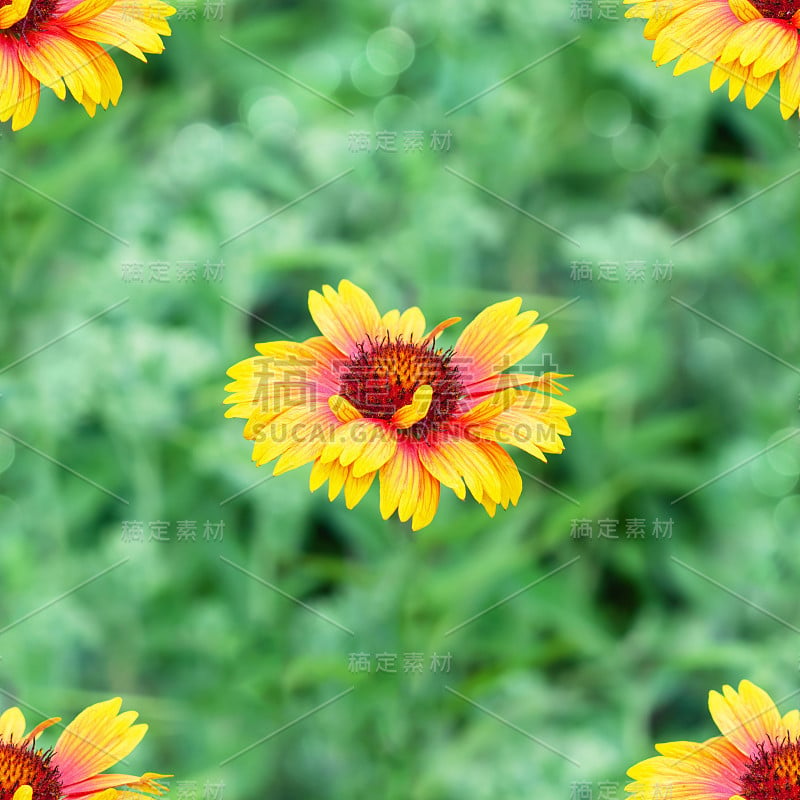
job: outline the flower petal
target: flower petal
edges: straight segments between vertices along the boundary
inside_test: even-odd
[[[377,471],[373,471],[361,476],[356,476],[353,470],[349,470],[345,480],[344,489],[345,504],[348,509],[352,509],[359,503],[371,486],[378,473]]]
[[[635,781],[624,788],[633,794],[632,800],[655,800],[660,797],[672,800],[729,800],[740,788],[739,777],[742,773],[745,761],[735,747],[723,737],[715,737],[703,743],[679,742],[656,745],[657,749],[667,755],[649,758],[631,767],[627,774]]]
[[[391,422],[398,430],[406,429],[425,418],[430,408],[433,397],[433,389],[431,385],[423,384],[417,388],[413,396],[412,402],[402,407],[396,411],[392,417]]]
[[[288,409],[267,423],[253,428],[255,442],[251,459],[260,466],[287,452],[294,454],[274,466],[272,474],[279,474],[295,467],[289,465],[291,459],[297,460],[294,466],[299,466],[315,458],[332,439],[338,423],[326,405],[318,404],[313,406],[299,405]]]
[[[507,373],[490,377],[469,387],[469,400],[491,394],[495,394],[509,388],[531,387],[550,394],[560,395],[569,389],[556,379],[574,377],[570,374],[548,372],[538,376],[519,373]]]
[[[771,737],[774,741],[783,734],[780,715],[774,703],[767,693],[749,681],[743,679],[738,686],[738,693],[729,685],[723,686],[723,695],[713,690],[709,694],[709,710],[714,721],[722,734],[747,757],[751,757],[757,750],[758,745],[767,742]]]
[[[517,391],[512,388],[508,388],[493,395],[485,399],[474,406],[458,418],[459,425],[469,425],[485,423],[491,420],[511,406],[516,401]]]
[[[759,78],[777,70],[787,62],[797,52],[798,42],[797,30],[788,23],[773,19],[759,19],[743,25],[733,32],[724,48],[718,55],[721,61],[725,63],[738,59],[744,66],[753,66],[753,77]]]
[[[22,64],[19,57],[19,44],[15,39],[0,35],[0,121],[12,120],[12,130],[19,130],[27,126],[33,119],[39,104],[40,84]]]
[[[693,27],[687,26],[685,31],[686,41],[691,43],[691,48],[686,48],[674,67],[673,74],[677,76],[710,62],[714,62],[720,55],[731,35],[741,26],[741,22],[727,8],[718,13],[703,17],[699,16],[695,18]]]
[[[25,732],[25,719],[23,714],[18,707],[12,707],[4,711],[0,718],[0,740],[7,742],[13,741],[19,742],[23,739]]]
[[[115,698],[88,707],[77,716],[62,733],[55,746],[52,763],[59,769],[63,793],[68,795],[70,787],[105,770],[129,754],[138,744],[146,733],[148,725],[133,725],[138,715],[134,710],[118,714],[122,702],[121,698]]]
[[[565,448],[559,435],[568,435],[571,431],[565,417],[575,413],[575,409],[562,401],[542,393],[516,390],[508,390],[516,393],[515,403],[487,421],[468,426],[470,435],[504,444],[516,446],[545,462],[544,452],[559,453]]]
[[[70,33],[77,37],[99,43],[114,45],[145,62],[144,53],[159,53],[163,51],[164,45],[159,35],[167,36],[171,34],[170,27],[165,18],[175,13],[176,9],[160,0],[135,0],[135,2],[116,2],[100,13],[85,21],[73,22],[69,26]]]
[[[43,721],[36,726],[26,735],[22,741],[26,744],[34,741],[38,737],[40,733],[55,724],[61,721],[61,717],[54,717]]]
[[[28,37],[29,45],[20,39],[19,48],[19,57],[22,64],[41,83],[54,91],[61,100],[65,98],[64,83],[77,101],[81,102],[86,94],[95,103],[99,103],[102,93],[101,81],[97,71],[78,40],[65,33],[60,33],[56,35],[31,33]],[[104,58],[110,58],[100,47]]]
[[[0,8],[0,30],[7,29],[24,18],[28,13],[32,0],[11,0],[11,3]]]
[[[340,395],[334,395],[327,399],[329,407],[337,420],[344,423],[363,418],[360,412],[344,397]]]
[[[224,388],[232,394],[222,402],[233,405],[224,416],[250,419],[257,413],[265,423],[293,405],[327,402],[328,397],[338,391],[338,381],[332,374],[341,368],[334,358],[342,359],[339,351],[319,337],[301,343],[280,341],[255,345],[261,355],[243,360],[230,368],[226,373],[235,380]]]
[[[481,452],[488,460],[500,479],[501,491],[499,501],[500,505],[505,509],[511,504],[516,505],[522,493],[522,479],[518,469],[512,458],[504,449],[494,442],[488,441],[480,443]]]
[[[641,2],[637,0],[623,0],[624,4],[636,3],[633,8],[626,10],[625,18],[643,18],[649,20],[644,30],[644,37],[650,40],[655,39],[662,29],[676,18],[692,7],[707,2],[707,0],[676,0],[666,3],[661,0],[645,0]]]
[[[780,72],[780,108],[783,118],[787,119],[795,113],[800,106],[800,47],[782,68]]]
[[[385,313],[381,321],[381,327],[387,334],[390,339],[402,338],[406,342],[421,342],[425,334],[425,319],[421,310],[417,307],[411,307],[401,314],[397,309]]]
[[[394,457],[383,466],[380,472],[380,508],[382,517],[387,520],[397,509],[400,520],[404,522],[411,518],[413,532],[428,525],[434,518],[438,505],[440,493],[440,483],[425,469],[418,456],[416,448],[408,443],[400,443]]]
[[[83,0],[73,5],[70,9],[59,15],[59,24],[65,24],[69,26],[86,22],[92,19],[112,6],[118,0]]]
[[[759,19],[763,16],[749,0],[728,0],[728,5],[739,20],[746,23],[755,20]]]
[[[781,721],[781,728],[786,731],[789,741],[797,741],[800,736],[800,710],[794,709],[785,714]]]
[[[378,472],[373,472],[360,477],[353,476],[352,469],[341,465],[338,461],[334,461],[326,463],[318,460],[313,464],[309,483],[311,491],[315,491],[319,488],[330,478],[329,491],[329,500],[334,500],[344,486],[345,494],[345,503],[348,509],[354,508],[361,500],[371,486]]]
[[[466,496],[466,489],[463,479],[444,453],[434,444],[432,445],[421,443],[417,451],[420,461],[427,471],[438,481],[452,490],[460,500],[464,500]]]
[[[777,74],[775,71],[759,77],[753,76],[752,71],[745,83],[745,103],[748,109],[754,108],[769,90]]]
[[[461,321],[461,317],[451,317],[436,325],[423,339],[422,343],[426,345],[433,342],[443,330]]]
[[[653,51],[653,59],[659,67],[681,55],[688,55],[681,67],[681,73],[717,58],[729,39],[732,33],[743,26],[729,9],[726,0],[708,0],[707,2],[694,6],[662,28],[655,41]],[[703,45],[710,33],[709,42]]]
[[[354,354],[358,346],[370,338],[379,337],[381,329],[381,318],[374,303],[367,293],[346,279],[339,282],[338,293],[331,287],[325,284],[322,295],[314,290],[309,292],[309,310],[313,320],[323,335],[329,339],[338,349],[348,357]]]
[[[377,470],[393,456],[397,445],[396,435],[385,423],[364,419],[357,419],[339,426],[335,431],[332,438],[322,450],[319,457],[324,463],[336,460],[343,466],[352,466],[354,477],[361,477],[369,472]]]
[[[123,786],[132,786],[141,782],[141,777],[136,775],[126,774],[103,773],[103,774],[88,778],[71,785],[70,795],[74,796],[88,794],[93,794],[111,788],[115,788]],[[142,796],[141,800],[149,800]]]
[[[458,475],[463,478],[470,491],[478,502],[482,502],[484,496],[488,496],[494,503],[500,502],[503,493],[500,478],[492,462],[485,454],[482,445],[466,439],[454,436],[439,442],[437,448],[444,458],[448,460]]]
[[[544,324],[532,326],[539,313],[532,311],[517,314],[522,302],[520,297],[491,305],[482,311],[468,324],[455,345],[452,363],[460,369],[465,387],[501,372],[516,363],[533,349],[543,337],[548,327]]]

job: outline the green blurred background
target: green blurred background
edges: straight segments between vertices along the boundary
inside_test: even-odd
[[[172,772],[176,800],[283,798],[514,798],[534,796],[600,800],[622,798],[626,767],[652,753],[652,742],[712,736],[705,693],[748,676],[780,699],[797,690],[800,647],[798,608],[798,344],[798,123],[781,121],[774,95],[752,111],[707,90],[708,67],[678,78],[652,65],[640,20],[626,20],[616,2],[355,2],[183,2],[165,53],[145,65],[116,53],[126,83],[119,107],[88,118],[80,107],[47,94],[31,127],[0,137],[3,304],[0,364],[0,688],[35,721],[120,693],[152,729],[124,769]],[[548,317],[550,332],[525,367],[574,373],[568,400],[579,409],[566,450],[546,465],[516,452],[525,483],[520,505],[490,520],[481,507],[445,492],[435,523],[419,533],[379,518],[376,487],[354,511],[307,490],[308,466],[275,479],[252,465],[240,421],[223,419],[225,370],[266,339],[313,336],[306,292],[347,277],[368,290],[382,309],[419,304],[431,323],[516,295]]]

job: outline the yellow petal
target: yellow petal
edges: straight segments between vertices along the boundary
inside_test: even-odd
[[[415,505],[412,520],[412,531],[418,531],[431,523],[437,511],[440,493],[440,485],[421,463],[417,462],[419,471],[419,478],[418,485],[420,489]]]
[[[76,24],[86,22],[94,18],[104,11],[113,6],[116,0],[83,0],[79,2],[68,11],[59,16],[59,23],[65,23]]]
[[[158,0],[136,0],[135,3],[116,2],[100,13],[82,22],[71,22],[68,29],[71,34],[85,40],[116,46],[146,62],[143,52],[160,53],[165,48],[159,35],[171,35],[170,25],[164,19],[177,11],[173,7]]]
[[[486,494],[495,504],[501,501],[502,489],[500,478],[492,463],[486,456],[481,446],[466,439],[451,438],[438,444],[438,448],[443,457],[448,459],[456,471],[464,480],[470,491],[478,502],[481,502]]]
[[[734,32],[743,26],[739,20],[733,15],[723,0],[717,2],[706,2],[692,7],[663,27],[656,38],[653,50],[653,60],[660,66],[681,55],[681,60],[676,67],[675,74],[680,74],[717,58]]]
[[[132,711],[118,714],[122,702],[121,698],[115,698],[91,706],[84,710],[68,725],[59,738],[54,749],[53,764],[59,768],[62,789],[66,789],[73,784],[102,772],[129,754],[139,743],[147,731],[147,724],[132,725],[139,714]]]
[[[426,384],[419,387],[415,392],[411,403],[398,409],[392,417],[391,422],[395,427],[402,430],[410,427],[423,419],[428,414],[433,396],[433,390],[432,386]]]
[[[362,414],[342,395],[333,395],[328,400],[328,404],[330,409],[339,421],[344,423],[356,420],[362,418]]]
[[[0,34],[0,121],[12,120],[12,130],[17,131],[27,126],[33,120],[38,106],[40,94],[40,84],[20,62],[18,53],[19,47],[16,41]]]
[[[762,18],[761,13],[747,0],[728,0],[728,5],[737,18],[744,22],[748,22]]]
[[[431,474],[437,480],[442,484],[453,490],[456,495],[460,500],[464,500],[466,495],[466,488],[464,482],[459,473],[453,466],[444,453],[440,451],[436,445],[429,445],[421,444],[418,450],[418,455],[422,464]]]
[[[25,731],[25,718],[19,708],[15,707],[11,707],[0,715],[0,739],[6,742],[13,741],[18,743],[23,739]]]
[[[461,317],[451,317],[440,323],[428,333],[423,340],[422,344],[427,345],[435,340],[443,330],[461,321]]]
[[[21,20],[27,15],[32,0],[13,0],[10,4],[0,8],[0,30],[8,28]]]
[[[476,405],[471,409],[460,416],[458,420],[460,424],[467,425],[477,424],[487,422],[495,417],[511,406],[516,399],[517,393],[512,387],[493,395]]]
[[[480,445],[483,454],[491,464],[492,467],[499,477],[501,486],[500,503],[505,510],[509,504],[516,505],[522,492],[522,479],[515,463],[508,453],[496,443],[488,441]]]
[[[326,439],[322,436],[312,435],[310,438],[292,445],[280,456],[273,469],[273,475],[279,475],[291,470],[295,469],[308,463],[316,461],[326,444]]]
[[[737,59],[745,66],[753,65],[753,77],[759,78],[780,68],[797,52],[797,30],[778,20],[766,19],[759,19],[741,26],[732,34],[719,56],[723,63]]]
[[[324,463],[318,460],[312,466],[309,482],[310,491],[314,492],[323,485],[328,478],[331,472],[334,462]]]
[[[344,355],[351,356],[356,350],[358,345],[370,338],[375,338],[380,334],[381,318],[374,303],[367,293],[347,280],[339,282],[338,293],[326,284],[323,288],[323,295],[313,290],[309,293],[309,308],[312,318],[323,335],[329,339]]]
[[[384,315],[381,322],[381,328],[386,332],[390,339],[402,338],[404,342],[412,342],[419,343],[423,340],[425,328],[425,319],[421,310],[417,307],[412,307],[401,313],[397,310],[392,310]]]
[[[800,48],[795,54],[783,67],[780,72],[780,108],[783,118],[787,119],[795,113],[800,105]]]
[[[378,469],[393,455],[397,445],[397,441],[394,432],[383,423],[370,420],[358,419],[344,424],[337,428],[330,441],[326,443],[319,456],[322,462],[338,461],[341,465],[347,467],[352,466],[354,476],[359,477]]]
[[[675,66],[673,74],[677,76],[710,62],[714,62],[720,55],[730,37],[741,25],[740,21],[725,8],[722,12],[703,15],[697,15],[689,22],[691,12],[680,19],[688,21],[682,33],[684,41],[691,44],[681,56]]]
[[[61,717],[53,717],[55,718],[50,718],[40,723],[36,726],[24,737],[23,742],[26,744],[35,740],[39,735],[43,731],[55,724],[61,721]]]
[[[102,95],[102,88],[100,78],[92,60],[88,56],[79,39],[65,36],[38,36],[33,46],[20,46],[19,55],[22,63],[34,77],[47,85],[51,83],[53,74],[59,74],[76,100],[80,103],[86,95],[95,103],[99,102]],[[53,90],[58,94],[59,88],[54,85]],[[105,53],[104,58],[110,57]]]
[[[354,478],[360,478],[378,470],[394,455],[397,447],[397,439],[394,432],[381,426],[372,429],[369,441],[359,455],[352,463],[352,474]],[[340,463],[344,463],[344,453],[340,458]]]
[[[32,787],[29,785],[25,785],[20,787],[14,792],[12,800],[32,800],[33,795],[32,791]]]
[[[405,501],[404,510],[408,503],[406,499],[416,491],[416,470],[413,463],[413,458],[407,445],[401,445],[397,449],[394,457],[387,462],[380,470],[380,512],[383,519],[388,519],[397,509],[401,501]],[[405,517],[407,519],[413,509],[411,509]]]
[[[469,426],[470,435],[504,444],[516,446],[545,462],[544,452],[559,453],[565,448],[559,435],[569,435],[570,429],[565,417],[575,413],[575,408],[558,399],[542,393],[521,391],[517,393],[514,404],[488,421]]]
[[[281,455],[298,444],[313,439],[328,442],[333,438],[335,426],[328,411],[299,404],[286,410],[258,429],[251,457],[258,467]]]
[[[729,685],[723,686],[723,695],[713,690],[709,694],[709,710],[714,721],[722,734],[745,755],[749,757],[757,750],[758,745],[765,742],[770,738],[775,740],[784,733],[781,729],[781,718],[774,703],[767,693],[747,680],[742,680],[739,685],[738,693]]]
[[[745,84],[745,102],[748,109],[754,108],[763,98],[771,86],[777,74],[774,72],[758,77],[751,75]]]
[[[349,472],[349,468],[342,466],[338,461],[330,463],[328,497],[331,502],[336,498],[343,488]]]
[[[483,380],[492,375],[503,371],[516,363],[536,346],[545,334],[547,325],[532,325],[539,313],[532,311],[517,314],[522,301],[518,297],[494,304],[480,312],[461,334],[454,348],[453,364],[457,364],[467,386]]]
[[[354,508],[361,500],[371,486],[377,474],[377,470],[363,476],[355,476],[351,470],[346,478],[344,488],[345,504],[348,509]]]
[[[800,710],[794,709],[784,715],[781,722],[781,728],[785,730],[790,741],[796,741],[800,736]]]

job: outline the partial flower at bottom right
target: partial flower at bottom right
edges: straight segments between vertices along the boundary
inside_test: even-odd
[[[792,710],[782,716],[768,694],[748,680],[741,680],[737,691],[727,684],[721,693],[714,691],[709,692],[709,711],[721,734],[701,743],[681,741],[655,745],[661,755],[644,760],[629,769],[628,774],[634,781],[625,788],[634,795],[628,800],[800,800],[800,711]]]

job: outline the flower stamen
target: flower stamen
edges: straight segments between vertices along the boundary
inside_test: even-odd
[[[752,3],[765,18],[788,20],[792,18],[797,11],[800,10],[800,2],[797,0],[751,0]]]
[[[434,348],[434,343],[419,344],[399,338],[392,340],[387,335],[382,341],[369,340],[359,345],[357,354],[346,364],[341,378],[339,394],[365,417],[391,422],[408,436],[419,439],[440,428],[456,415],[464,390],[458,368],[451,363],[452,352]],[[420,418],[419,412],[425,410]]]
[[[21,38],[29,45],[26,34],[40,31],[45,27],[47,22],[52,18],[56,10],[57,0],[32,0],[27,13],[23,18],[2,32],[17,39]]]
[[[741,795],[748,800],[800,800],[800,741],[790,741],[787,735],[781,742],[768,738],[769,745],[759,744],[756,753],[747,764],[747,770],[741,777]]]
[[[23,746],[10,742],[0,741],[0,800],[12,800],[16,791],[22,786],[31,786],[34,800],[58,800],[61,796],[61,785],[58,768],[50,764],[53,755],[52,751],[35,751],[32,746]]]

